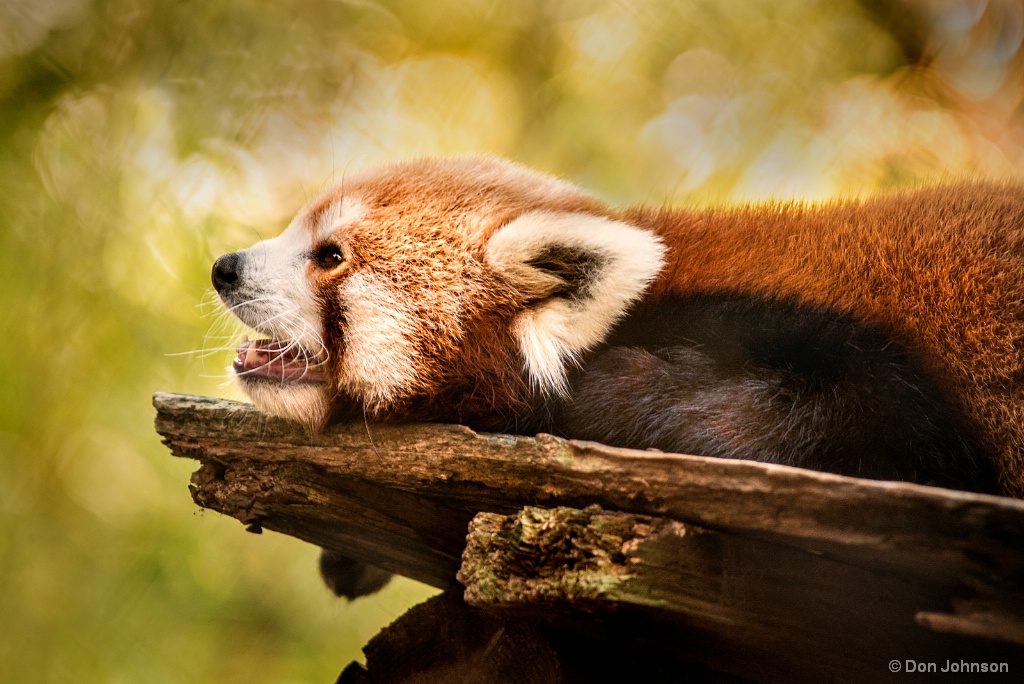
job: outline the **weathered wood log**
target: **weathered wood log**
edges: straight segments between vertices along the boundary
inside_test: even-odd
[[[348,424],[313,435],[288,422],[266,417],[244,403],[162,394],[155,396],[158,430],[173,453],[200,461],[191,489],[196,503],[238,518],[252,528],[271,528],[442,588],[454,588],[469,522],[480,511],[510,516],[525,506],[584,508],[595,503],[607,510],[666,520],[652,524],[660,539],[676,538],[664,530],[688,530],[670,550],[686,562],[666,565],[665,585],[681,587],[673,600],[629,601],[626,612],[697,635],[712,633],[717,639],[695,638],[710,658],[723,660],[734,645],[761,638],[778,650],[790,645],[828,647],[799,637],[808,628],[828,632],[835,648],[869,642],[900,660],[918,656],[900,649],[900,631],[947,636],[948,657],[960,657],[953,645],[978,642],[1017,657],[1024,640],[1024,502],[900,483],[868,481],[769,464],[619,449],[543,436],[534,438],[479,434],[460,426]],[[810,612],[819,606],[825,611],[802,627],[798,617],[778,618],[772,613],[789,604]],[[837,625],[826,614],[848,593],[846,607],[858,620]],[[527,603],[501,599],[501,594],[478,593],[472,600],[493,606]],[[598,608],[567,599],[557,605]],[[877,597],[861,595],[878,581]],[[611,595],[601,593],[599,605],[612,605]]]
[[[511,615],[482,610],[466,604],[457,590],[447,591],[413,608],[375,636],[364,649],[367,664],[351,663],[342,673],[336,684],[589,684],[595,682],[633,682],[653,684],[664,682],[700,682],[706,684],[734,684],[758,680],[721,673],[698,663],[683,660],[684,650],[665,648],[673,646],[662,641],[656,650],[642,647],[637,637],[651,630],[649,626],[626,625],[613,620],[597,633],[548,624],[532,615]]]
[[[343,672],[337,684],[410,684],[414,682],[436,684],[492,684],[498,682],[514,682],[518,684],[559,684],[563,682],[562,667],[557,654],[541,628],[532,621],[521,619],[503,620],[466,605],[459,593],[453,589],[413,608],[373,638],[364,649],[366,667],[353,662]]]
[[[580,611],[597,616],[590,628],[602,638],[611,615],[622,632],[627,624],[630,644],[645,644],[644,652],[667,653],[684,664],[700,664],[738,677],[767,682],[827,681],[840,673],[846,681],[875,681],[885,676],[891,660],[944,663],[948,659],[979,663],[1000,662],[1024,666],[1024,646],[989,638],[937,633],[921,615],[946,609],[955,588],[949,581],[910,581],[903,575],[817,557],[791,547],[656,517],[588,509],[526,507],[515,516],[481,513],[473,520],[459,576],[468,603],[477,607],[502,609],[512,615],[548,616],[550,622],[563,625],[569,615],[584,632],[589,626],[579,618]],[[1014,625],[1003,625],[1007,631],[993,636],[1020,639]]]

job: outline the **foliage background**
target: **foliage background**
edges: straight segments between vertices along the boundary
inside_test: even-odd
[[[185,490],[192,464],[172,460],[152,430],[151,393],[158,390],[237,396],[224,379],[233,337],[213,323],[208,271],[214,257],[275,233],[318,187],[354,168],[420,155],[484,152],[504,155],[575,180],[614,202],[709,203],[773,197],[823,199],[970,175],[1019,176],[1024,169],[1022,5],[1015,0],[675,0],[433,0],[209,0],[5,0],[0,6],[0,511],[0,680],[15,682],[329,682],[374,632],[430,591],[407,580],[394,581],[382,594],[350,603],[330,599],[314,573],[315,549],[277,535],[244,535],[238,523],[196,510]]]

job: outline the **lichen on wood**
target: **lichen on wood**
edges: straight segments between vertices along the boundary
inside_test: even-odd
[[[514,516],[480,513],[470,524],[467,544],[458,578],[467,587],[466,598],[472,603],[495,605],[505,602],[515,603],[592,600],[609,593],[611,588],[629,577],[631,565],[638,561],[636,553],[645,538],[655,532],[654,519],[648,516],[607,513],[594,505],[584,510],[565,507],[552,508],[526,507]]]

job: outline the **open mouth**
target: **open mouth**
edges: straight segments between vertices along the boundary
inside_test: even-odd
[[[238,346],[232,368],[238,376],[245,379],[256,378],[280,381],[300,381],[320,383],[326,381],[324,360],[317,355],[305,349],[296,342],[270,339],[245,340]]]

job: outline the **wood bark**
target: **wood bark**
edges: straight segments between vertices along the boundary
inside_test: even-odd
[[[160,393],[154,397],[158,430],[173,453],[201,463],[192,480],[192,497],[201,506],[233,516],[253,529],[270,528],[445,589],[459,588],[455,576],[461,566],[471,602],[495,611],[536,611],[542,604],[558,608],[541,612],[556,619],[616,610],[625,625],[667,625],[684,651],[706,656],[713,667],[732,659],[752,667],[760,658],[796,679],[810,657],[836,649],[843,664],[857,663],[860,675],[884,672],[890,659],[913,659],[944,650],[951,660],[964,656],[1019,658],[1024,638],[1024,503],[1000,497],[957,492],[904,483],[875,482],[762,463],[620,449],[540,435],[534,438],[476,433],[462,426],[347,423],[314,435],[287,421],[266,417],[245,403]],[[560,555],[521,554],[517,573],[500,564],[505,552],[474,545],[462,565],[468,523],[481,511],[499,516],[478,518],[470,539],[508,544],[507,530],[524,508],[578,511],[596,503],[607,520],[585,512],[564,534],[584,546],[595,540],[594,525],[630,526],[614,534],[638,549],[632,556],[620,548],[608,573],[561,580],[544,589],[532,579],[573,565]],[[800,658],[779,655],[799,645]]]
[[[468,604],[520,616],[546,615],[551,623],[604,639],[617,632],[633,650],[662,660],[665,671],[696,665],[740,679],[765,682],[875,681],[886,677],[892,659],[943,664],[948,660],[987,663],[1012,661],[1012,667],[1024,666],[1024,646],[1011,642],[1021,636],[1008,624],[1005,632],[970,636],[937,632],[924,616],[947,610],[958,589],[946,578],[908,578],[901,573],[882,571],[811,555],[800,549],[657,517],[589,509],[527,507],[513,516],[481,513],[472,522],[460,575]],[[600,659],[624,650],[614,641],[590,657]],[[556,649],[563,663],[575,664],[574,652]]]

